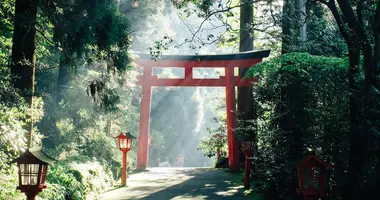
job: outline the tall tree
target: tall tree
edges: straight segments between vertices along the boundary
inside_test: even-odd
[[[63,2],[52,7],[43,7],[44,14],[48,15],[54,26],[54,35],[53,39],[56,44],[60,46],[62,50],[60,56],[57,95],[57,101],[61,101],[67,89],[71,76],[73,76],[74,67],[84,60],[83,57],[94,60],[107,62],[107,68],[108,72],[120,70],[123,71],[128,61],[128,56],[126,52],[129,46],[129,23],[126,17],[122,16],[118,11],[118,4],[113,0],[90,1],[84,0],[75,0],[77,1]],[[62,8],[62,12],[56,13],[51,10]],[[75,20],[75,24],[68,23]],[[72,9],[64,9],[68,7]]]
[[[282,54],[287,53],[299,51],[306,51],[307,32],[307,28],[306,17],[307,13],[306,6],[306,0],[285,0],[283,4],[282,21]]]
[[[241,0],[240,3],[242,5],[240,8],[240,32],[239,51],[242,52],[249,51],[253,50],[253,31],[251,28],[253,21],[253,2],[248,0]],[[254,104],[253,91],[253,87],[238,87],[238,100],[237,104],[238,110],[238,119],[242,126],[244,127],[240,127],[245,131],[243,132],[249,131],[248,128],[251,121],[254,121],[255,115]],[[239,76],[244,77],[248,69],[246,68],[239,68]]]
[[[31,0],[16,0],[15,5],[15,15],[13,37],[12,53],[12,57],[11,72],[13,76],[13,83],[16,88],[20,89],[24,96],[30,96],[30,91],[32,88],[34,82],[34,78],[36,57],[35,50],[36,52],[36,32],[37,10],[37,1]]]
[[[380,1],[360,0],[361,1],[339,0],[336,1],[332,0],[318,0],[329,8],[335,19],[341,33],[348,47],[349,55],[349,66],[348,83],[350,90],[350,122],[351,128],[350,151],[348,177],[348,181],[345,187],[344,199],[369,199],[374,197],[375,193],[373,187],[367,179],[377,176],[377,180],[373,180],[379,189],[380,177],[380,162],[376,161],[378,158],[375,148],[379,149],[379,136],[380,124],[378,120],[380,117],[379,113],[380,105],[379,106],[380,95],[379,91],[380,87],[379,75],[380,71]],[[360,85],[360,65],[363,65],[364,75],[364,83]],[[372,162],[375,168],[368,167]]]
[[[307,40],[307,32],[306,15],[306,0],[296,0],[298,15],[297,14],[299,21],[299,36],[300,44],[299,44],[301,47],[305,45],[305,43]]]
[[[14,25],[12,50],[12,54],[11,73],[13,77],[13,84],[15,88],[19,89],[22,95],[29,104],[32,109],[33,102],[34,84],[35,73],[36,55],[36,33],[37,11],[37,5],[38,1],[32,0],[16,0],[15,5],[15,14]],[[31,112],[29,116],[31,121],[28,124],[27,129],[29,133],[28,140],[28,147],[30,147],[31,143],[33,117]]]

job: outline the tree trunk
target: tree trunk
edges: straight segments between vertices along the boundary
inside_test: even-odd
[[[112,120],[110,115],[109,117],[106,121],[106,135],[108,136],[112,136],[111,132],[112,126]]]
[[[380,83],[379,78],[375,78],[377,77],[375,76],[380,74],[380,1],[378,1],[377,5],[377,9],[375,18],[374,33],[375,38],[374,55],[373,68],[374,66],[375,85],[378,90],[380,90]],[[376,165],[375,172],[376,170],[376,181],[377,185],[373,188],[380,188],[380,161],[378,161]],[[376,155],[380,156],[380,139],[378,136],[377,141],[377,145],[378,145],[377,149],[377,153]],[[379,101],[380,98],[378,94],[376,100],[375,98],[375,103],[377,99],[377,104],[375,104],[377,106],[376,111],[380,111],[379,106],[380,108]],[[377,121],[375,121],[378,132],[380,129],[380,123]],[[377,112],[377,115],[373,120],[379,119],[380,112]]]
[[[306,16],[307,12],[306,5],[306,0],[284,0],[283,4],[282,25],[282,54],[284,54],[299,51],[307,51],[306,45],[307,37],[307,31]]]
[[[293,20],[292,16],[294,15],[294,0],[284,0],[283,4],[282,19],[282,54],[284,54],[288,53],[292,51],[291,49],[292,39]]]
[[[36,44],[36,31],[37,9],[37,0],[16,0],[15,5],[15,14],[13,38],[12,51],[12,58],[11,71],[13,84],[15,88],[19,89],[21,94],[29,104],[32,109],[33,101],[35,71],[36,54],[35,56]],[[30,123],[27,124],[25,128],[28,130],[29,134],[27,138],[27,147],[29,148],[32,142],[33,118],[32,112],[29,112]]]
[[[245,5],[240,7],[240,38],[239,51],[241,52],[253,50],[253,32],[250,28],[253,21],[253,3],[244,3],[248,0],[241,0],[240,3]],[[237,104],[238,108],[238,119],[242,124],[244,132],[249,133],[245,130],[247,125],[249,125],[246,120],[253,120],[254,122],[255,116],[254,104],[253,91],[253,87],[238,87],[238,100]],[[244,77],[248,69],[244,68],[239,69],[239,76]],[[251,134],[255,132],[250,131]]]
[[[37,0],[16,0],[15,7],[15,16],[13,37],[12,52],[12,59],[11,72],[13,77],[13,81],[14,87],[20,89],[22,95],[28,99],[27,96],[30,96],[34,83],[35,64],[36,58],[35,52],[36,46],[36,30],[37,8]]]
[[[302,48],[303,50],[304,48],[306,44],[305,44],[307,40],[307,33],[306,16],[306,0],[296,0],[297,2],[297,8],[299,23],[299,29],[300,45]]]
[[[363,164],[363,150],[367,147],[364,143],[363,133],[359,130],[361,114],[360,109],[360,100],[358,80],[360,59],[360,47],[349,46],[349,62],[348,81],[348,85],[350,92],[349,102],[349,106],[350,114],[349,112],[350,132],[351,135],[350,140],[349,171],[348,172],[348,184],[346,187],[346,192],[343,193],[347,196],[343,199],[357,199],[357,196],[354,195],[362,193],[356,189],[360,188],[356,186],[360,181],[358,178],[361,173],[361,169]]]
[[[63,100],[63,98],[68,88],[69,80],[70,82],[70,76],[66,57],[63,52],[61,55],[61,59],[60,64],[57,84],[57,88],[56,99],[58,103]]]

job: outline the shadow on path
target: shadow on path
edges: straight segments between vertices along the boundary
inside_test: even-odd
[[[237,200],[248,199],[259,199],[249,190],[245,190],[243,186],[243,174],[239,173],[238,174],[226,172],[226,169],[198,168],[151,168],[151,170],[146,172],[137,174],[131,177],[129,187],[122,188],[108,192],[103,195],[102,199],[129,200],[135,199],[158,200],[202,199],[206,200],[219,199]]]

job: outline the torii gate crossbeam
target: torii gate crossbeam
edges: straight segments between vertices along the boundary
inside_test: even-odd
[[[236,133],[236,106],[235,87],[252,86],[252,82],[257,82],[257,79],[244,79],[234,75],[234,67],[245,68],[249,68],[262,61],[263,58],[269,56],[270,50],[264,51],[252,51],[233,54],[213,55],[163,55],[157,60],[152,60],[150,55],[144,54],[139,54],[139,59],[134,61],[138,66],[143,67],[143,75],[139,77],[138,83],[142,88],[142,97],[140,111],[140,120],[138,142],[137,169],[140,170],[146,169],[148,162],[148,143],[150,122],[151,96],[152,86],[189,86],[222,87],[226,87],[226,97],[228,150],[229,170],[234,171],[239,170],[239,155],[238,153],[239,145]],[[185,69],[185,77],[180,79],[162,79],[152,75],[153,68],[157,67],[165,68],[170,67],[180,67]],[[198,67],[217,68],[225,67],[225,76],[220,76],[219,79],[199,79],[193,78],[193,68],[200,68]]]

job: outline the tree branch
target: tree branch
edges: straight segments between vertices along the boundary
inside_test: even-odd
[[[342,11],[343,15],[347,22],[347,24],[352,31],[351,32],[353,35],[354,33],[358,40],[359,39],[364,42],[365,45],[370,45],[368,39],[367,35],[364,28],[357,17],[356,17],[351,4],[349,0],[337,0],[338,3],[341,11]],[[356,39],[355,37],[351,39]],[[359,11],[361,12],[361,8]],[[360,6],[360,1],[359,4]]]
[[[333,15],[338,26],[340,32],[342,36],[345,40],[347,42],[348,46],[351,46],[352,44],[351,38],[349,34],[347,28],[346,30],[345,24],[342,19],[340,14],[339,13],[336,5],[334,0],[329,0],[328,2],[324,0],[316,0],[324,4],[329,8]]]
[[[358,17],[358,21],[361,26],[363,26],[364,22],[363,19],[363,15],[362,11],[363,9],[363,5],[365,0],[360,0],[357,4],[356,12]]]
[[[259,2],[266,1],[264,0],[250,0],[252,1],[247,1],[244,3],[237,5],[234,6],[229,6],[220,10],[215,10],[207,14],[196,30],[197,31],[192,32],[192,36],[190,40],[186,40],[177,46],[178,47],[184,45],[184,44],[193,42],[195,39],[199,39],[198,35],[197,37],[196,35],[202,30],[202,26],[203,27],[205,22],[209,20],[212,16],[214,16],[219,13],[229,12],[230,11],[236,8],[238,8],[243,6],[246,4],[258,3]],[[231,5],[233,1],[229,1],[227,2]],[[188,28],[190,27],[187,24]],[[214,43],[215,41],[211,42]]]

